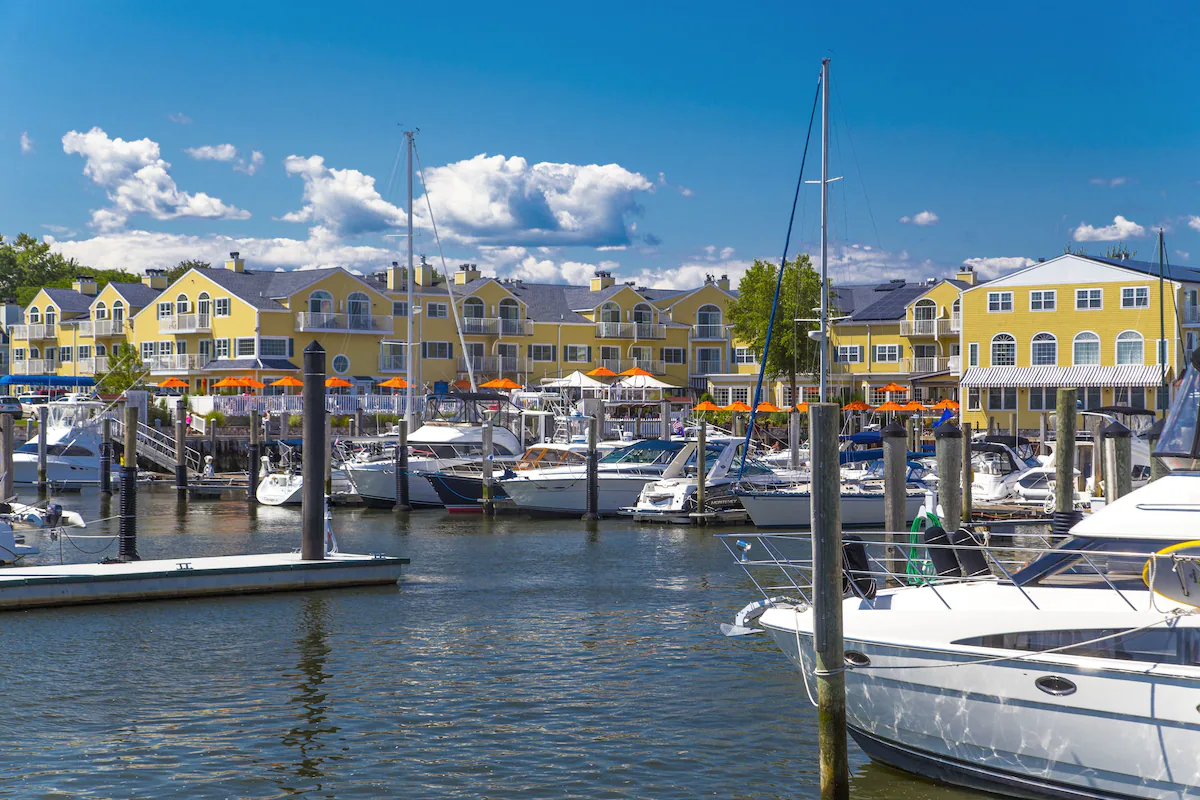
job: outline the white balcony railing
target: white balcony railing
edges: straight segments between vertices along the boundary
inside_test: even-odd
[[[949,323],[949,332],[953,333],[957,333],[962,330],[961,319],[961,315],[955,314],[950,317]]]
[[[597,359],[596,366],[604,366],[617,374],[636,367],[657,375],[666,374],[666,365],[663,360],[655,359],[634,359],[625,358],[621,359]]]
[[[495,318],[475,317],[464,316],[462,319],[463,334],[486,335],[496,335],[499,330],[499,319]]]
[[[79,359],[77,363],[78,372],[83,375],[94,375],[104,373],[108,371],[108,357],[101,356],[98,357]]]
[[[159,334],[207,333],[212,331],[210,314],[176,314],[169,317],[163,317],[159,319]]]
[[[938,320],[934,319],[924,319],[920,320],[903,320],[900,325],[900,334],[904,336],[933,336],[937,331],[937,326]]]
[[[637,339],[665,339],[666,324],[658,323],[640,323],[635,323],[636,328],[635,333]]]
[[[1200,306],[1194,306],[1188,305],[1183,307],[1183,323],[1191,325],[1194,324],[1200,324]]]
[[[724,372],[723,362],[720,360],[698,360],[693,362],[691,374],[696,375],[703,375],[720,374]]]
[[[908,360],[909,372],[920,374],[939,372],[950,370],[951,359],[958,360],[957,357],[917,357]]]
[[[405,354],[380,354],[379,359],[379,370],[383,373],[403,373],[407,371],[407,362]]]
[[[512,319],[500,318],[500,334],[506,336],[532,336],[534,332],[533,326],[533,322],[527,319]]]
[[[125,319],[99,319],[94,321],[94,337],[104,337],[123,336],[125,332]]]
[[[41,359],[26,359],[12,362],[12,374],[17,375],[41,375],[52,374],[55,370],[55,365],[53,361]]]
[[[481,374],[492,375],[512,375],[529,371],[529,363],[526,357],[500,356],[471,356],[470,361],[471,369],[477,376]],[[467,369],[468,358],[460,356],[457,360],[457,368],[460,373],[465,373]]]
[[[78,337],[83,337],[92,338],[94,335],[94,323],[90,320],[81,320],[75,324],[75,332]]]
[[[353,333],[391,333],[393,329],[393,317],[367,314],[349,314],[314,312],[301,312],[296,315],[295,330],[303,332],[331,331]]]
[[[693,339],[723,340],[726,338],[724,326],[719,324],[714,325],[710,324],[698,324],[692,326]]]
[[[634,338],[636,331],[636,325],[633,323],[611,322],[598,322],[596,325],[596,334],[597,338]]]
[[[202,356],[198,354],[178,354],[166,356],[158,356],[152,357],[145,362],[145,366],[154,374],[183,373],[199,370],[209,360],[208,356]]]
[[[10,326],[9,331],[11,339],[31,341],[57,338],[57,325],[53,323],[49,324],[40,323],[36,324],[23,324]]]

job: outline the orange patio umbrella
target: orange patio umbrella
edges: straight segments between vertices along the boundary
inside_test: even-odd
[[[707,412],[708,411],[719,411],[723,409],[710,401],[704,401],[694,406],[693,411]]]
[[[464,379],[455,380],[452,385],[456,388],[460,390],[470,390],[471,386],[471,381]]]
[[[930,407],[935,410],[947,410],[945,409],[956,410],[959,408],[959,402],[947,398]]]
[[[336,376],[325,379],[325,386],[328,388],[348,388],[353,386],[352,383],[342,378]]]
[[[797,404],[795,408],[799,412],[804,413],[808,413],[809,409],[807,402],[802,402]]]
[[[886,393],[897,392],[907,392],[907,387],[894,382],[890,382],[880,390]]]
[[[176,377],[170,377],[165,380],[157,384],[157,387],[166,389],[177,388],[188,388],[189,384]]]
[[[748,412],[752,410],[749,405],[740,401],[735,401],[720,409],[723,411],[738,412]]]
[[[652,377],[652,373],[636,366],[619,373],[623,377],[646,376]]]
[[[212,388],[237,388],[242,385],[239,378],[231,377],[227,377],[221,379],[212,385]]]
[[[513,390],[520,389],[521,385],[507,378],[498,378],[481,384],[479,388],[505,390]]]
[[[247,376],[239,379],[242,383],[240,385],[247,388],[260,389],[265,388],[265,384],[252,377]]]
[[[304,383],[300,380],[292,376],[286,376],[274,381],[270,385],[272,386],[288,388],[302,388]]]
[[[380,387],[385,388],[400,389],[408,387],[408,383],[405,379],[398,377],[393,377],[379,384]]]
[[[781,412],[780,408],[769,402],[764,401],[759,403],[756,408],[756,412],[769,413]]]
[[[867,411],[873,409],[870,405],[862,401],[857,400],[849,403],[843,406],[843,411]]]
[[[904,406],[892,401],[888,401],[874,409],[877,411],[886,412],[901,412],[906,410]]]
[[[904,411],[922,411],[927,409],[918,401],[913,400],[907,403],[902,407]]]
[[[616,377],[617,373],[606,367],[602,366],[585,373],[587,376],[596,378],[607,377]]]

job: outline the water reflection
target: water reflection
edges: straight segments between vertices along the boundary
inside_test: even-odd
[[[296,680],[288,709],[297,721],[280,739],[284,745],[297,751],[298,758],[289,768],[281,765],[278,769],[293,772],[299,786],[288,786],[281,782],[281,788],[291,792],[304,793],[312,783],[325,777],[323,766],[326,761],[337,761],[342,757],[331,751],[327,739],[339,732],[339,727],[329,722],[331,707],[325,685],[332,675],[327,670],[326,661],[331,649],[328,643],[330,608],[327,598],[307,595],[300,604],[297,625],[299,634],[296,644],[298,658],[295,672],[283,674],[284,681]]]

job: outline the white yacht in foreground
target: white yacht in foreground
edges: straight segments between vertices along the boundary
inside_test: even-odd
[[[77,489],[87,486],[98,486],[100,478],[100,449],[101,443],[100,418],[106,407],[104,403],[96,401],[49,402],[47,426],[47,479],[54,489]],[[23,486],[35,485],[37,480],[38,440],[34,438],[22,445],[13,453],[14,484]],[[114,483],[118,478],[119,468],[114,458],[112,466]]]
[[[1200,546],[1196,521],[1200,506],[1200,369],[1188,371],[1163,433],[1158,453],[1179,471],[1137,490],[1078,523],[1065,543],[1035,550],[980,545],[959,533],[956,546],[922,547],[920,542],[898,548],[905,585],[875,590],[883,564],[859,550],[857,562],[870,568],[847,576],[851,594],[843,603],[847,721],[852,737],[873,760],[940,781],[1025,798],[1179,798],[1200,796]],[[808,535],[742,534],[725,541],[769,597],[746,608],[727,634],[755,632],[746,620],[754,615],[804,676],[806,687],[813,692],[813,615],[808,584],[791,578],[811,564]],[[942,565],[932,575],[922,554],[926,552]]]

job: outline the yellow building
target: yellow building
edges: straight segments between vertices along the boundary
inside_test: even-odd
[[[990,419],[1006,428],[1015,412],[1021,430],[1038,430],[1042,413],[1053,412],[1057,387],[1077,387],[1082,409],[1121,404],[1152,409],[1160,406],[1157,390],[1164,376],[1172,381],[1185,357],[1196,346],[1195,335],[1200,328],[1197,307],[1200,271],[1173,266],[1161,297],[1157,264],[1067,254],[963,291],[961,345],[966,364],[962,380],[964,421],[986,428]],[[1165,336],[1160,335],[1160,312],[1164,322]]]

